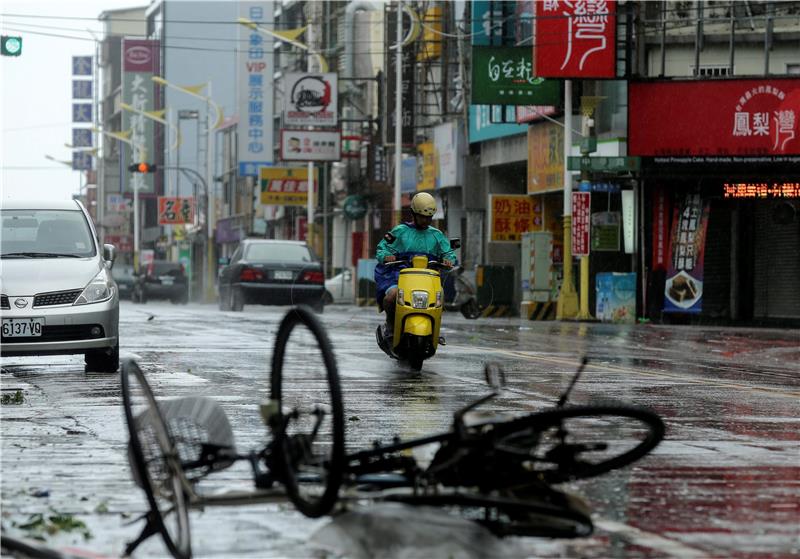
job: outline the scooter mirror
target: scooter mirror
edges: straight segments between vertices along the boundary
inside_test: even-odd
[[[500,364],[493,362],[489,362],[485,364],[484,373],[488,385],[495,390],[498,390],[506,386],[505,374]]]
[[[451,248],[455,250],[456,249],[460,248],[461,246],[460,238],[451,238],[450,241]]]

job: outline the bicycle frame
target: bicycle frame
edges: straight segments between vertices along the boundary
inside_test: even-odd
[[[330,461],[303,462],[324,471],[324,475],[290,471],[307,458],[304,437],[315,437],[325,414],[317,407],[310,434],[290,435],[287,428],[298,412],[283,413],[280,400],[271,399],[261,407],[261,417],[273,436],[265,447],[243,454],[214,441],[181,440],[171,429],[161,410],[181,412],[181,399],[158,404],[140,368],[127,362],[122,367],[123,402],[131,440],[129,449],[136,464],[134,471],[150,502],[147,524],[139,537],[126,548],[126,555],[151,534],[161,532],[173,556],[183,559],[191,556],[190,543],[171,540],[154,495],[173,500],[190,510],[210,506],[239,506],[290,501],[307,516],[327,515],[332,507],[356,500],[389,500],[410,503],[485,509],[484,523],[499,535],[507,534],[570,537],[588,535],[593,529],[587,506],[574,497],[550,486],[568,480],[595,476],[626,465],[646,455],[664,436],[664,424],[654,412],[630,406],[566,406],[567,400],[585,365],[585,360],[554,407],[515,418],[467,424],[467,413],[497,396],[506,379],[499,365],[487,364],[484,374],[493,391],[456,411],[451,431],[392,443],[350,453],[343,453],[343,435],[339,442],[342,452]],[[629,450],[596,462],[582,460],[581,455],[607,449],[605,443],[572,443],[566,421],[573,419],[636,421],[647,429],[646,436]],[[343,416],[336,369],[327,338],[310,310],[299,309],[295,318],[288,314],[281,324],[273,357],[271,398],[280,397],[284,347],[295,324],[303,323],[312,329],[326,355],[329,386],[334,396],[333,415]],[[199,489],[199,481],[214,471],[245,459],[250,463],[256,488],[205,495]],[[167,468],[171,483],[151,480],[144,456],[145,419],[156,421],[157,448],[156,464]],[[150,403],[146,411],[134,417],[129,375],[134,373]],[[438,443],[439,451],[424,469],[406,450]],[[325,487],[325,492],[319,503],[303,502],[296,489],[305,484]],[[181,463],[179,444],[201,446],[199,458]],[[223,412],[209,399],[197,399],[201,405],[208,401],[205,417],[223,414],[223,431],[230,429]],[[556,433],[547,453],[535,455],[545,433]],[[549,469],[535,470],[522,464],[549,464]],[[501,475],[495,476],[487,468],[498,467]],[[178,538],[189,538],[188,525]],[[191,409],[196,411],[198,402],[192,401]]]

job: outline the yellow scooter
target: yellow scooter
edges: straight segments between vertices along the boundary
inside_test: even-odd
[[[413,370],[419,371],[424,360],[434,355],[441,340],[439,336],[444,299],[440,273],[440,269],[450,269],[450,267],[435,261],[430,261],[424,256],[415,256],[411,258],[410,266],[401,270],[399,274],[393,340],[383,339],[381,326],[376,330],[377,343],[386,354],[401,361],[407,361]],[[409,265],[409,262],[399,260],[390,264]]]

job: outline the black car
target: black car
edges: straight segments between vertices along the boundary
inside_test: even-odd
[[[132,301],[144,304],[148,299],[169,299],[175,304],[186,304],[188,300],[188,283],[182,263],[168,261],[156,260],[147,264],[137,277],[134,286]]]
[[[119,297],[121,299],[131,299],[133,293],[136,280],[133,267],[131,266],[115,266],[112,270],[112,275],[118,287]]]
[[[244,239],[232,256],[228,264],[219,273],[219,309],[224,310],[241,311],[245,304],[278,305],[290,305],[303,304],[311,306],[316,312],[324,312],[324,273],[319,259],[304,241],[253,239]]]

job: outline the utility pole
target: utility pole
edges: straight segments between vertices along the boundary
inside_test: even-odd
[[[563,197],[564,216],[563,231],[563,273],[562,284],[557,302],[557,320],[574,319],[578,313],[578,299],[572,278],[572,177],[566,163],[569,159],[571,148],[572,122],[572,80],[564,80],[564,143],[563,148],[564,152]]]

